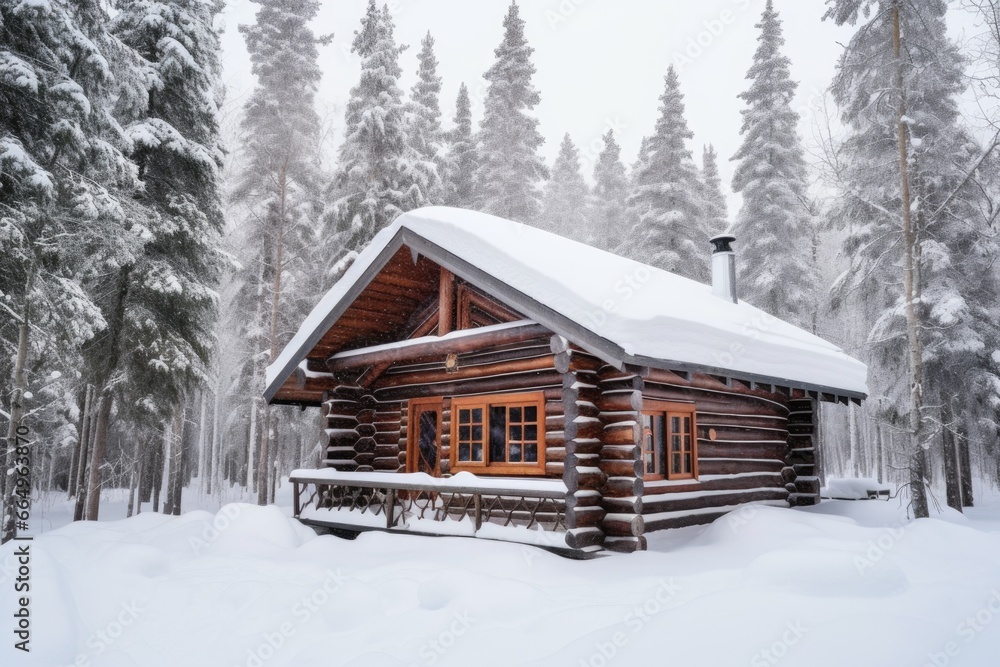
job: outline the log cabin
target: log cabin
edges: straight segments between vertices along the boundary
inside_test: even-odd
[[[750,502],[795,507],[820,502],[815,435],[816,402],[860,402],[867,396],[866,367],[830,343],[737,299],[733,236],[712,238],[710,286],[526,225],[467,210],[431,206],[403,214],[377,236],[322,299],[268,369],[265,399],[271,403],[321,408],[327,442],[321,469],[293,471],[295,516],[314,527],[473,536],[531,543],[574,554],[644,550],[648,532],[709,522]]]

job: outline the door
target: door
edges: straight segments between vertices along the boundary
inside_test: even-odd
[[[439,454],[442,402],[439,397],[429,399],[415,399],[410,401],[408,425],[407,464],[407,472],[424,472],[435,477],[439,477]]]

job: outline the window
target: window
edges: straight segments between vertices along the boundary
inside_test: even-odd
[[[544,396],[540,393],[458,398],[452,399],[452,469],[486,473],[544,474]]]
[[[642,450],[644,467],[644,478],[648,480],[697,478],[697,449],[694,404],[670,403],[655,401],[647,401],[643,416]]]

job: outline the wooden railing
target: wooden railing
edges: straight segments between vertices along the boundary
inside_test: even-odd
[[[321,471],[297,471],[291,475],[295,517],[310,524],[354,531],[381,530],[427,534],[480,536],[511,541],[536,543],[557,548],[565,548],[566,516],[566,490],[558,488],[547,489],[513,484],[506,488],[493,480],[483,480],[482,484],[455,484],[447,480],[413,481],[414,475],[391,473],[338,473],[334,478]]]

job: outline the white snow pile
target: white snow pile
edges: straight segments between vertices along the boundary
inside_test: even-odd
[[[528,546],[481,540],[368,533],[353,541],[313,534],[277,508],[230,503],[215,514],[197,510],[176,518],[148,513],[123,521],[73,524],[39,536],[31,544],[31,654],[15,651],[10,628],[0,654],[0,665],[55,665],[229,667],[313,666],[408,667],[415,665],[572,667],[646,664],[696,666],[995,665],[1000,649],[1000,505],[908,523],[898,502],[832,502],[805,511],[750,505],[720,519],[711,526],[653,533],[649,552],[574,562]],[[12,629],[15,544],[0,548],[2,617]]]

